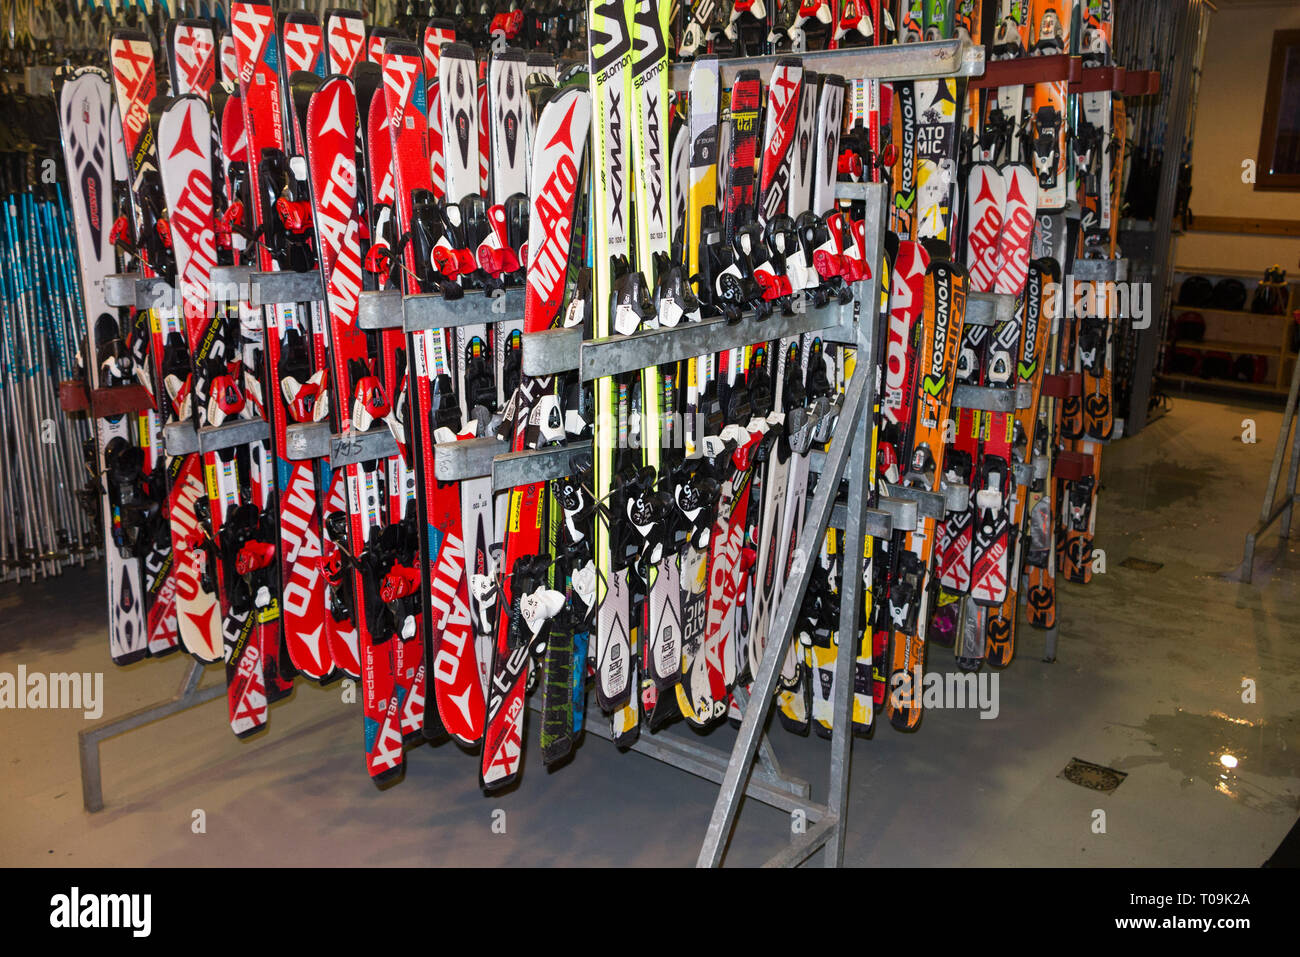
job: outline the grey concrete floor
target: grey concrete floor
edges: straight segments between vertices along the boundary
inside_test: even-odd
[[[1253,586],[1233,581],[1245,533],[1257,514],[1281,414],[1276,409],[1178,398],[1170,414],[1104,453],[1097,545],[1106,552],[1106,570],[1088,586],[1061,586],[1059,660],[1043,664],[1041,634],[1022,631],[1014,664],[1002,674],[999,718],[981,721],[975,711],[931,711],[915,735],[884,728],[854,746],[846,862],[856,865],[1260,865],[1295,823],[1300,803],[1300,554],[1273,534],[1262,545]],[[223,702],[213,702],[103,745],[105,810],[91,816],[82,809],[75,733],[87,723],[78,711],[1,711],[0,863],[10,865],[687,865],[694,862],[716,791],[715,786],[639,755],[618,753],[605,740],[589,739],[568,766],[547,774],[531,741],[521,787],[487,798],[477,789],[474,760],[450,745],[411,750],[405,780],[380,793],[363,774],[358,706],[342,703],[338,690],[300,685],[292,698],[273,709],[269,733],[241,742],[226,731]],[[100,570],[91,567],[45,583],[0,586],[0,671],[104,671],[105,715],[124,713],[173,694],[187,664],[178,657],[114,669],[107,656]],[[786,841],[791,824],[783,813],[749,802],[743,805],[727,863],[757,864]],[[824,798],[827,741],[792,738],[777,728],[772,738],[787,771],[813,781],[815,798]],[[1107,796],[1058,777],[1072,756],[1125,771],[1126,780]],[[1154,574],[1121,566],[1129,556],[1164,564]],[[1243,419],[1256,421],[1258,443],[1242,443]],[[206,815],[206,834],[191,831],[196,809]],[[1241,700],[1246,678],[1257,687],[1254,704]],[[947,670],[948,658],[936,649],[929,666]],[[1239,758],[1235,771],[1219,763],[1224,752]],[[723,728],[712,737],[724,747],[734,736]]]

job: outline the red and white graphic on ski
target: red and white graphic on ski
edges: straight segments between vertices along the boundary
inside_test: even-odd
[[[269,395],[262,397],[272,421],[279,502],[279,547],[284,648],[295,667],[310,677],[322,678],[332,669],[324,636],[325,624],[323,557],[313,462],[288,460],[286,430],[289,408]],[[235,37],[248,155],[262,157],[265,151],[285,148],[280,78],[276,66],[278,55],[272,11],[267,4],[236,2],[231,7],[232,31]],[[265,307],[267,364],[273,373],[280,365],[281,334],[299,323],[297,305],[284,303]],[[268,675],[281,675],[279,642],[272,648],[262,648]],[[260,268],[270,271],[280,268],[268,247],[259,244]],[[252,197],[260,197],[259,163],[248,162]],[[252,202],[254,226],[263,226],[261,203]],[[268,688],[271,698],[283,689]]]
[[[290,78],[294,71],[304,71],[323,76],[325,71],[325,39],[321,25],[314,14],[303,11],[293,11],[285,17],[281,32],[281,47],[285,63],[285,76]]]
[[[525,298],[524,328],[526,332],[550,329],[559,321],[582,163],[591,123],[591,99],[586,89],[569,88],[556,93],[544,106],[537,123],[530,176],[534,187],[533,209],[529,227],[527,282]],[[503,579],[498,597],[497,629],[491,664],[481,775],[485,788],[505,785],[516,772],[526,710],[524,700],[530,655],[526,643],[515,649],[509,645],[510,611],[513,593],[509,577]],[[541,543],[540,512],[543,483],[530,483],[510,491],[510,520],[503,527],[505,572],[522,557],[537,554]],[[543,392],[550,388],[550,381],[526,377],[521,381],[512,447],[515,452],[525,449],[525,423]]]
[[[217,45],[211,24],[205,20],[175,20],[170,24],[167,48],[175,96],[193,93],[203,96],[207,95],[216,78],[217,62]]]
[[[1003,224],[1003,210],[1006,200],[1006,185],[1001,174],[992,164],[978,163],[972,165],[968,178],[968,230],[966,259],[973,291],[992,292],[999,273],[1002,267],[1000,240]]]
[[[788,207],[790,168],[798,118],[803,69],[801,61],[796,58],[783,58],[774,65],[768,88],[768,100],[761,165],[758,211],[758,221],[762,225],[774,216],[786,211]]]
[[[1000,293],[1019,294],[1026,282],[1038,195],[1038,181],[1033,171],[1027,165],[1013,164],[1003,168],[1005,207],[999,245],[999,259],[1001,266],[993,291]]]
[[[327,74],[351,76],[357,63],[362,59],[365,46],[365,24],[360,14],[350,10],[330,10],[325,14],[324,33]]]

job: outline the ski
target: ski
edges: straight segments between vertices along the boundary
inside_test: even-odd
[[[67,78],[58,92],[60,125],[88,336],[80,350],[91,390],[131,384],[131,362],[118,310],[106,305],[104,278],[116,269],[116,254],[110,235],[113,207],[111,140],[112,94],[108,77],[103,71],[85,67]],[[134,440],[130,414],[96,418],[93,451],[86,455],[92,474],[86,488],[103,523],[108,598],[110,655],[116,664],[126,665],[144,657],[149,649],[138,547],[138,485],[130,477],[131,470],[109,469],[112,462],[133,462],[140,454]]]

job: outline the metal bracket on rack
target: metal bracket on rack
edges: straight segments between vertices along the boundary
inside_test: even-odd
[[[138,278],[135,284],[135,301],[131,304],[140,310],[174,307],[179,301],[176,289],[161,277]]]
[[[324,301],[324,290],[320,272],[315,270],[300,273],[289,271],[258,271],[246,266],[224,266],[212,268],[210,287],[215,298],[221,301],[237,301],[246,299],[253,307],[273,304]]]
[[[889,483],[879,483],[883,493],[879,499],[883,502],[887,497],[916,502],[920,516],[935,519],[942,519],[948,512],[961,511],[968,507],[970,489],[967,485],[942,482],[940,492]]]
[[[357,324],[359,328],[370,330],[401,328],[403,324],[403,297],[400,290],[395,289],[363,290],[358,297]]]
[[[360,294],[358,305],[358,327],[365,329],[402,328],[408,332],[457,327],[479,323],[494,323],[511,316],[522,317],[525,295],[524,287],[515,286],[486,293],[482,290],[468,289],[460,299],[447,299],[436,293],[403,295],[396,290],[365,291]]]
[[[1010,387],[984,386],[959,383],[954,385],[951,407],[955,409],[966,409],[995,412],[1012,413],[1018,408],[1018,390]]]
[[[980,75],[985,69],[985,51],[983,45],[974,45],[967,39],[944,40],[809,52],[800,54],[807,68],[855,79],[910,80]],[[718,63],[721,85],[728,88],[741,69],[757,69],[766,76],[780,55],[722,58]],[[670,66],[669,85],[676,90],[686,90],[691,63],[683,62]]]
[[[894,530],[904,530],[893,525],[893,512],[887,509],[867,508],[864,513],[864,522],[863,526],[865,534],[878,538],[889,538]],[[832,507],[831,516],[827,525],[837,529],[844,529],[847,524],[847,505],[842,502],[838,502]]]
[[[1051,464],[1050,457],[1044,454],[1036,454],[1033,458],[1031,463],[1033,470],[1033,481],[1045,480],[1049,476]]]
[[[963,323],[984,326],[994,326],[1000,323],[1010,321],[1014,318],[1015,296],[1008,294],[973,292],[968,294]]]
[[[720,318],[592,340],[583,340],[581,329],[561,329],[523,334],[521,366],[524,375],[540,377],[577,369],[583,380],[590,380],[771,340],[838,327],[853,327],[853,307],[834,301],[824,306],[809,307],[791,316],[774,316],[758,321],[749,312],[737,323],[731,324]]]
[[[434,449],[434,475],[440,481],[445,482],[479,478],[491,475],[494,457],[508,449],[508,443],[493,436],[435,444]]]
[[[141,280],[141,276],[137,271],[128,273],[116,273],[105,276],[103,282],[103,290],[106,303],[113,307],[136,307],[136,286]]]
[[[1017,485],[1029,486],[1034,482],[1037,476],[1037,471],[1034,463],[1014,463],[1013,468],[1014,478]]]
[[[363,432],[353,430],[332,434],[326,422],[290,423],[286,428],[286,455],[291,461],[326,458],[334,468],[391,456],[400,450],[392,433],[386,425],[380,425]]]
[[[164,447],[167,455],[179,455],[193,453],[208,454],[270,438],[270,428],[266,420],[260,419],[234,419],[217,426],[207,426],[198,429],[190,422],[171,422],[164,427]]]
[[[891,516],[891,526],[893,531],[911,531],[917,529],[919,522],[919,510],[916,502],[897,498],[890,498],[882,496],[878,498],[878,508]]]
[[[1128,259],[1076,259],[1071,268],[1070,277],[1077,281],[1126,281],[1128,272]]]
[[[589,439],[546,448],[497,455],[492,460],[491,470],[494,492],[504,491],[522,485],[564,477],[579,471],[592,456],[592,444]]]

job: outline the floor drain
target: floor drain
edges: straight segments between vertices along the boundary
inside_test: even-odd
[[[1078,759],[1073,757],[1058,776],[1080,786],[1107,793],[1114,791],[1126,777],[1126,773]]]
[[[1120,562],[1121,566],[1135,570],[1148,573],[1153,573],[1158,571],[1163,567],[1163,563],[1155,562],[1138,558],[1130,557]]]

